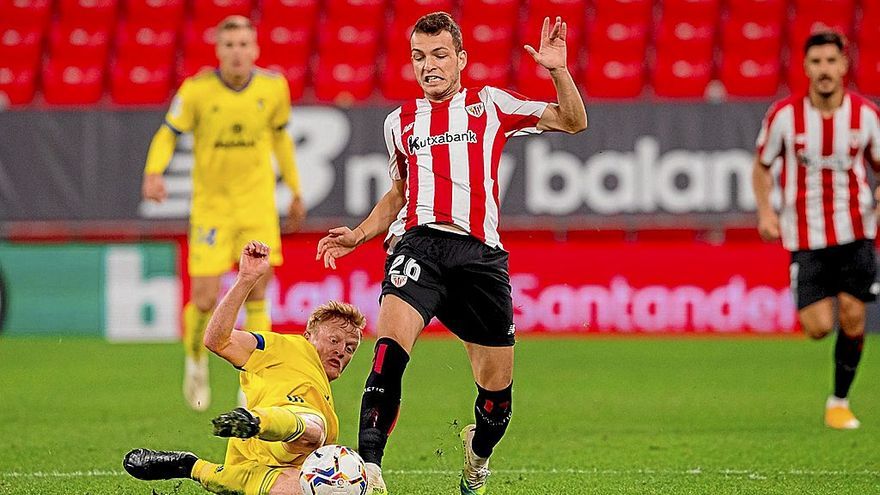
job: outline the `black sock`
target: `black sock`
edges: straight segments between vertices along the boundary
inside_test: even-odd
[[[498,391],[488,391],[477,385],[478,395],[475,404],[476,427],[473,439],[472,445],[475,455],[486,458],[492,454],[494,448],[499,442],[505,433],[511,417],[512,384],[505,389]]]
[[[835,362],[835,376],[834,395],[839,398],[846,398],[856,373],[857,368],[861,357],[864,340],[863,336],[852,338],[846,335],[845,331],[839,330],[834,352]]]
[[[395,340],[383,337],[378,340],[376,344],[372,370],[367,379],[362,399],[358,443],[358,451],[364,461],[381,465],[387,440],[396,422],[400,406],[402,377],[410,356]]]

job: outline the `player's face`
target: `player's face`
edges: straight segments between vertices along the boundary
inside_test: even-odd
[[[218,31],[216,49],[216,53],[221,71],[227,74],[240,77],[247,77],[253,69],[259,54],[255,31],[245,28]]]
[[[319,324],[317,331],[305,334],[306,338],[315,346],[329,380],[332,381],[339,377],[350,361],[360,342],[360,333],[353,327],[340,319],[333,319]]]
[[[847,72],[848,66],[846,58],[836,45],[830,44],[812,46],[807,52],[804,62],[805,70],[810,82],[810,90],[826,98],[843,89],[843,79]]]
[[[442,101],[456,94],[461,87],[460,80],[460,74],[466,64],[466,51],[456,52],[452,36],[449,32],[445,30],[436,35],[431,35],[423,33],[413,33],[411,40],[411,58],[416,78],[423,90],[427,99],[434,101]]]

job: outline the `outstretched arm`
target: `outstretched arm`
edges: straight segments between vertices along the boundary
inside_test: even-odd
[[[394,180],[391,188],[379,201],[365,220],[353,230],[346,227],[338,227],[330,230],[329,235],[321,239],[318,244],[316,259],[320,261],[323,257],[325,267],[336,269],[335,260],[350,253],[357,247],[371,239],[387,231],[406,202],[406,182],[402,180]]]
[[[269,248],[266,244],[258,241],[252,241],[247,244],[242,253],[239,264],[239,272],[235,282],[230,290],[222,299],[215,310],[207,326],[204,337],[204,345],[211,351],[237,367],[242,367],[256,348],[257,342],[252,333],[232,329],[240,309],[245,300],[260,278],[270,269],[268,260]]]
[[[566,44],[567,24],[557,17],[551,31],[549,16],[543,20],[540,45],[538,51],[529,45],[524,47],[537,63],[549,70],[556,90],[558,103],[548,105],[538,121],[537,128],[541,130],[560,131],[571,133],[577,133],[587,128],[587,116],[583,100],[567,68],[567,48]]]

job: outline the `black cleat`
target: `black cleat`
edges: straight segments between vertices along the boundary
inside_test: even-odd
[[[256,417],[248,410],[240,407],[226,413],[224,413],[212,420],[213,428],[214,436],[225,437],[250,438],[256,436],[260,430],[260,419]]]
[[[133,477],[143,480],[159,480],[179,478],[190,478],[192,470],[197,458],[193,453],[177,451],[157,451],[146,449],[134,449],[126,454],[123,461],[123,467]]]

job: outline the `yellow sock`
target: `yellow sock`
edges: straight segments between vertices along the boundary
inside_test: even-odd
[[[257,331],[266,332],[271,331],[271,320],[266,299],[260,300],[245,301],[245,311],[246,313],[245,328],[250,331]]]
[[[232,493],[248,495],[266,495],[283,470],[276,468],[272,468],[252,462],[244,464],[233,464],[219,465],[198,459],[192,469],[191,478],[199,483],[207,490],[215,493],[226,494]]]
[[[211,315],[211,311],[205,312],[200,311],[194,303],[190,302],[184,306],[184,331],[183,342],[186,356],[196,359],[201,359],[205,354],[206,349],[203,344],[203,338],[207,323]]]
[[[256,408],[252,411],[260,420],[260,431],[257,438],[267,441],[271,441],[292,442],[302,436],[305,431],[305,425],[303,420],[293,411],[285,406]]]

